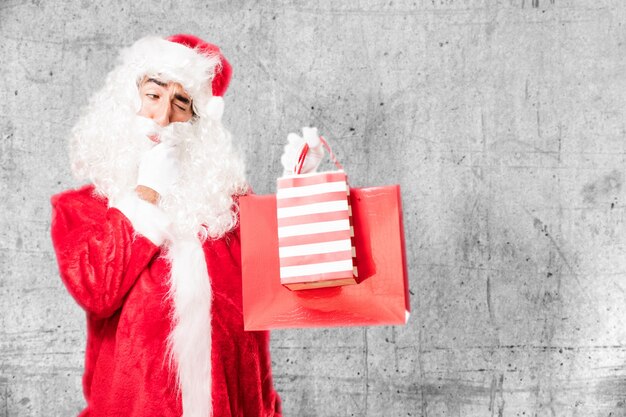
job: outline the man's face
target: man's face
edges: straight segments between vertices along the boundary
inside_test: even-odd
[[[140,83],[139,90],[141,101],[141,106],[138,115],[151,119],[159,125],[164,127],[174,122],[187,122],[192,118],[193,114],[191,97],[184,89],[181,84],[174,82],[165,82],[161,81],[156,78],[145,77]]]

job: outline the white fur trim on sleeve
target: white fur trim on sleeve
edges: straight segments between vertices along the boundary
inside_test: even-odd
[[[136,194],[130,194],[112,206],[122,212],[131,222],[136,232],[146,237],[156,245],[160,246],[169,235],[169,229],[171,222],[165,213],[155,205],[141,199]]]

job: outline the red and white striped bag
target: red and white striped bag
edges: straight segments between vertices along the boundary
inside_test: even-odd
[[[305,142],[294,170],[295,175],[277,178],[277,218],[281,283],[289,289],[294,290],[317,288],[356,284],[357,274],[349,197],[349,189],[345,172],[335,157],[326,141],[319,137],[339,171],[305,174],[300,174],[309,146]]]

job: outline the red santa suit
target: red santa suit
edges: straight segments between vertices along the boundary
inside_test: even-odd
[[[85,310],[87,319],[87,344],[83,385],[87,407],[80,416],[180,417],[182,412],[176,372],[168,358],[167,339],[172,329],[172,302],[168,296],[170,267],[160,248],[136,231],[128,218],[116,208],[108,208],[106,199],[94,195],[93,185],[76,190],[67,191],[52,197],[53,215],[51,232],[62,279],[70,293]],[[213,294],[211,307],[212,327],[211,371],[212,387],[211,396],[214,416],[280,416],[280,401],[272,383],[268,333],[243,331],[239,229],[235,228],[218,240],[206,240],[202,246]]]
[[[280,398],[273,387],[268,332],[244,332],[242,315],[241,262],[239,227],[235,226],[218,238],[180,240],[167,235],[168,218],[159,208],[133,195],[112,204],[92,184],[76,190],[69,190],[52,197],[53,214],[51,232],[61,277],[69,292],[87,314],[87,340],[83,386],[87,406],[80,416],[173,417],[281,416]]]

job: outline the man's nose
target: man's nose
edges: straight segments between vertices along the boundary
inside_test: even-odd
[[[165,127],[170,124],[171,112],[172,108],[170,103],[164,100],[155,110],[153,114],[153,120],[162,127]]]

